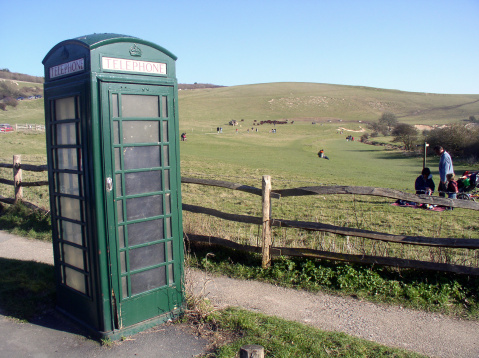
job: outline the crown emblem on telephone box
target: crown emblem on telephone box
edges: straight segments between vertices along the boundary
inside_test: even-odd
[[[135,44],[130,48],[130,52],[129,50],[131,56],[140,57],[141,57],[142,53],[141,49]]]

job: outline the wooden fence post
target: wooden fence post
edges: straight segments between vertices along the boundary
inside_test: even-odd
[[[264,358],[264,347],[260,345],[257,345],[253,344],[251,345],[246,345],[241,347],[240,350],[240,358]]]
[[[21,155],[14,155],[13,158],[13,169],[14,183],[15,199],[15,203],[22,200],[23,196],[23,189],[21,185],[22,181],[22,171],[20,165],[21,167]]]
[[[262,267],[265,268],[269,267],[271,264],[271,256],[270,249],[272,240],[271,237],[271,176],[266,175],[262,177],[262,212],[263,216],[262,233]]]

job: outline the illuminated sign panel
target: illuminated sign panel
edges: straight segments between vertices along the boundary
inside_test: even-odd
[[[153,62],[134,60],[106,57],[102,57],[102,66],[103,70],[111,70],[123,72],[132,72],[152,74],[163,75],[167,75],[167,68],[166,63]]]

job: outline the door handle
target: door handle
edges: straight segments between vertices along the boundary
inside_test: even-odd
[[[113,182],[111,177],[107,177],[106,180],[106,190],[107,192],[111,192],[113,188]]]

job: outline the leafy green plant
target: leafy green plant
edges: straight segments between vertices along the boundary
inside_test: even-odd
[[[401,270],[383,267],[374,267],[307,259],[292,259],[281,257],[275,259],[270,267],[264,270],[261,266],[261,258],[255,254],[250,254],[213,246],[205,247],[201,245],[193,246],[194,254],[190,264],[203,269],[239,278],[260,280],[288,287],[292,287],[314,291],[320,290],[341,295],[350,295],[373,301],[400,305],[423,310],[440,312],[475,319],[479,319],[479,278],[445,273],[428,272],[410,269]],[[204,259],[197,259],[208,253],[209,257],[206,266]]]
[[[32,210],[20,202],[18,203],[7,207],[4,211],[0,212],[0,228],[21,236],[42,240],[51,241],[51,220],[50,215],[40,210]]]

